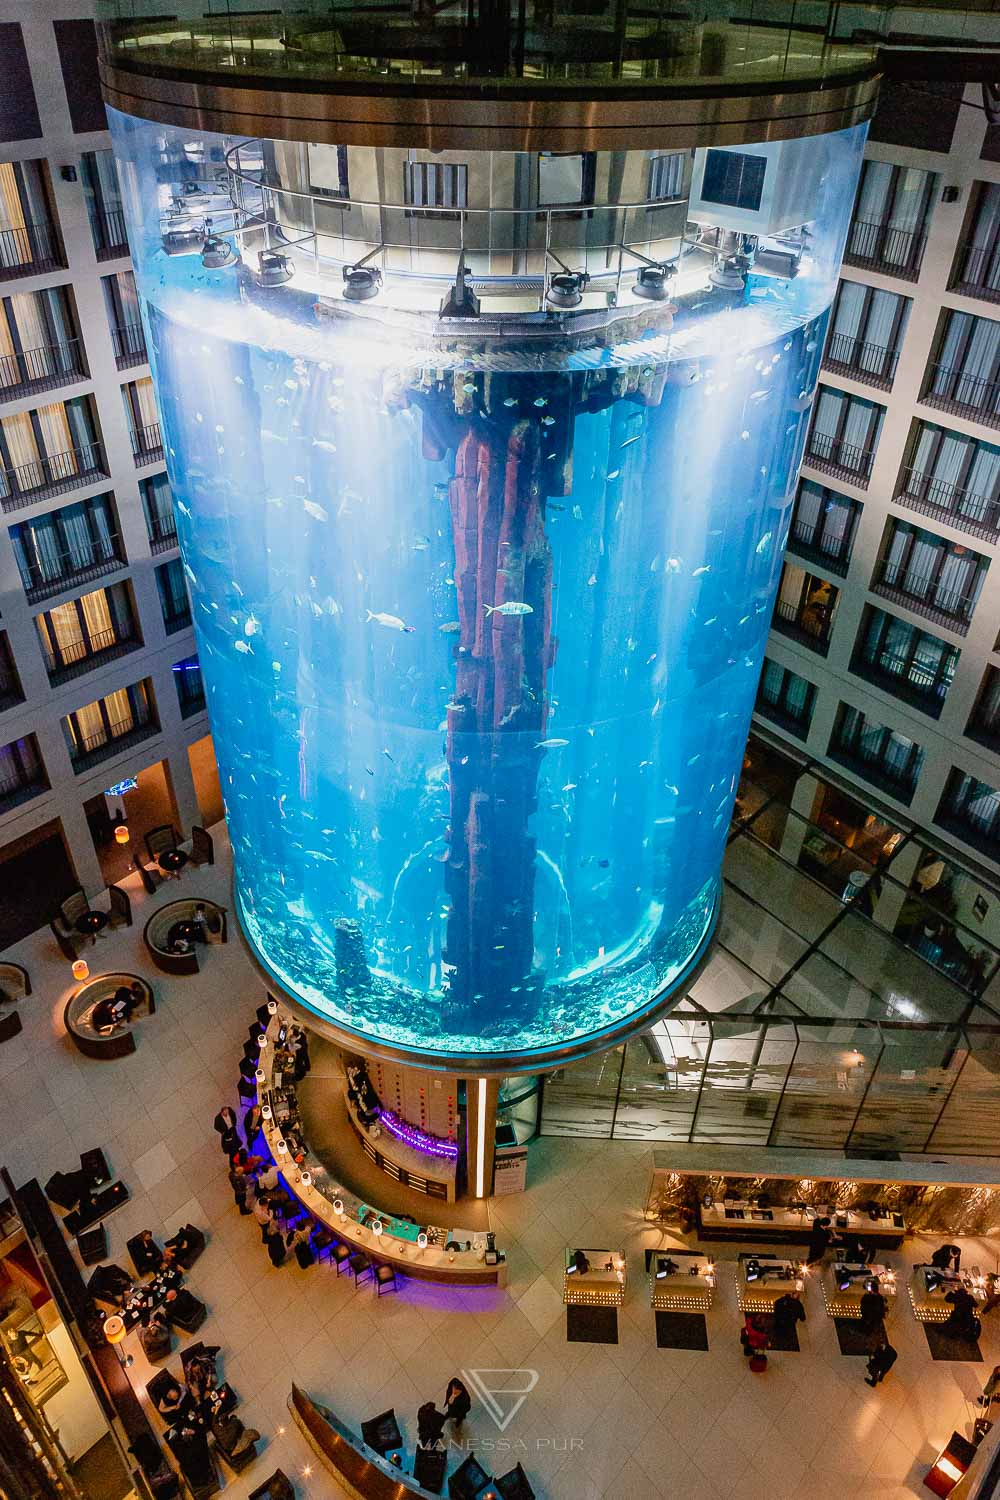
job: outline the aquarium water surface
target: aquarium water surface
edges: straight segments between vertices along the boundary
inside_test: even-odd
[[[248,297],[245,276],[163,251],[158,221],[176,164],[190,156],[192,134],[110,113],[130,223],[202,670],[231,838],[240,921],[260,961],[294,996],[344,1029],[435,1054],[535,1053],[621,1026],[687,973],[711,936],[720,893],[720,868],[782,562],[820,355],[863,145],[864,128],[815,139],[824,163],[809,265],[793,282],[751,276],[743,299],[711,296],[680,308],[672,326],[599,349],[567,350],[559,339],[472,356],[373,337],[371,317],[321,319],[308,291]],[[231,141],[196,137],[217,159]]]

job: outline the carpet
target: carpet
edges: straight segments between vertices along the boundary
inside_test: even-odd
[[[596,1344],[618,1344],[618,1332],[617,1311],[616,1307],[592,1306],[572,1306],[567,1306],[567,1341],[572,1342],[580,1342]]]
[[[657,1347],[706,1351],[709,1347],[706,1320],[703,1314],[662,1311],[655,1311]]]
[[[944,1332],[944,1324],[923,1323],[923,1327],[932,1357],[935,1361],[964,1362],[983,1363],[983,1357],[978,1342],[974,1339],[965,1339],[957,1338]]]

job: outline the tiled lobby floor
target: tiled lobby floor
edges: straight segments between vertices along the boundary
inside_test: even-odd
[[[901,1357],[886,1383],[874,1391],[863,1383],[864,1361],[841,1356],[817,1286],[809,1288],[800,1354],[772,1354],[766,1375],[751,1375],[739,1351],[732,1248],[718,1246],[719,1284],[706,1353],[657,1350],[641,1251],[659,1237],[642,1219],[652,1152],[640,1143],[550,1139],[531,1146],[528,1192],[491,1205],[511,1266],[507,1291],[449,1291],[412,1281],[383,1298],[328,1266],[271,1268],[253,1220],[237,1215],[211,1120],[222,1102],[235,1102],[236,1063],[260,993],[237,940],[206,951],[202,973],[184,979],[160,975],[146,962],[140,933],[153,904],[199,893],[229,902],[229,870],[223,830],[217,829],[218,864],[167,884],[152,899],[132,890],[136,922],[86,950],[93,971],[124,967],[153,979],[158,1012],[137,1025],[137,1053],[115,1063],[86,1060],[65,1040],[60,1015],[73,984],[46,931],[9,951],[31,971],[35,994],[19,1006],[25,1034],[0,1047],[0,1156],[17,1182],[75,1164],[80,1149],[100,1144],[134,1196],[107,1224],[112,1258],[126,1264],[125,1239],[146,1226],[159,1236],[187,1218],[209,1230],[209,1244],[187,1282],[211,1309],[200,1337],[223,1346],[225,1375],[242,1397],[241,1415],[266,1436],[261,1458],[225,1491],[240,1500],[279,1464],[294,1479],[299,1496],[339,1498],[342,1493],[290,1426],[285,1403],[292,1378],[351,1424],[393,1405],[413,1440],[416,1408],[428,1398],[442,1402],[448,1377],[462,1368],[528,1368],[539,1372],[537,1386],[502,1436],[478,1403],[467,1425],[469,1441],[486,1466],[501,1474],[520,1458],[541,1500],[846,1500],[897,1500],[922,1494],[922,1477],[954,1427],[968,1432],[974,1398],[1000,1353],[1000,1311],[985,1321],[982,1365],[935,1363],[902,1295],[889,1330]],[[617,1347],[568,1344],[561,1298],[563,1247],[569,1243],[626,1247],[630,1278]],[[1000,1246],[972,1242],[965,1259],[993,1270]],[[894,1260],[899,1268],[927,1257],[931,1242],[912,1239]],[[148,1368],[136,1344],[133,1375],[140,1388]]]

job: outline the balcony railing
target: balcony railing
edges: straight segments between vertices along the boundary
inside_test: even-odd
[[[832,621],[832,611],[822,610],[808,617],[802,609],[785,603],[779,599],[776,603],[772,624],[772,628],[825,657],[828,653]]]
[[[886,390],[891,388],[897,368],[899,355],[898,351],[841,333],[830,333],[824,354],[823,366],[827,369],[864,383]]]
[[[27,599],[32,603],[54,596],[78,585],[109,574],[126,565],[126,560],[120,538],[115,536],[90,543],[89,556],[73,558],[64,556],[60,559],[62,566],[58,573],[43,578],[34,567],[30,578],[22,578]]]
[[[17,676],[12,670],[4,668],[0,670],[0,712],[24,701],[24,694]]]
[[[829,753],[831,757],[869,782],[905,804],[909,804],[915,790],[918,768],[911,764],[906,767],[894,767],[879,756],[868,755],[857,742],[844,742],[835,738],[830,742]]]
[[[82,675],[95,668],[129,653],[138,647],[141,643],[134,633],[126,637],[119,636],[113,628],[93,634],[89,642],[82,639],[58,648],[57,652],[46,651],[46,664],[50,683],[54,686]]]
[[[945,804],[940,807],[934,818],[935,824],[949,831],[971,847],[975,848],[992,860],[1000,860],[1000,824],[994,815],[979,819],[972,816],[968,808],[953,810]]]
[[[93,238],[98,262],[130,255],[124,213],[119,209],[107,210],[91,209],[90,219]]]
[[[178,546],[178,536],[176,527],[171,518],[171,524],[167,524],[163,520],[153,521],[147,521],[147,529],[149,537],[151,552],[155,555],[174,549]]]
[[[1000,502],[924,473],[912,467],[903,470],[901,489],[894,497],[897,504],[927,515],[988,541],[995,541],[1000,533]]]
[[[884,662],[877,657],[869,658],[860,651],[854,654],[851,663],[851,672],[867,680],[890,695],[911,705],[935,719],[940,717],[949,683],[924,671],[913,661],[905,671],[890,657],[886,657]]]
[[[164,456],[161,432],[159,423],[153,423],[132,430],[131,437],[134,462],[139,467],[162,460]]]
[[[43,773],[39,772],[35,778],[29,780],[9,779],[0,779],[0,813],[7,812],[49,789],[49,782]]]
[[[961,635],[967,633],[976,601],[975,597],[935,585],[929,577],[909,572],[905,566],[884,560],[876,566],[876,573],[871,586],[873,592],[900,604],[912,612],[944,626]]]
[[[807,739],[811,714],[802,717],[798,717],[790,713],[779,702],[775,702],[760,693],[755,704],[755,711],[781,727],[798,738]]]
[[[849,535],[837,539],[835,546],[829,547],[822,541],[816,541],[818,528],[813,524],[806,523],[794,519],[786,546],[803,558],[816,563],[824,570],[844,577],[848,572],[853,534],[853,523]]]
[[[204,711],[206,707],[206,696],[203,690],[198,694],[189,693],[180,699],[180,711],[182,719],[186,719]]]
[[[951,289],[957,292],[991,302],[1000,302],[1000,256],[996,249],[967,245],[961,247],[959,259]]]
[[[67,341],[0,357],[0,401],[13,400],[27,393],[51,388],[84,378],[86,374],[81,340],[74,338]]]
[[[951,412],[991,427],[1000,427],[1000,383],[967,374],[960,368],[933,362],[929,367],[926,387],[920,398],[924,404]]]
[[[104,761],[159,733],[160,727],[155,715],[151,713],[141,722],[128,721],[127,726],[112,725],[110,735],[103,730],[82,740],[71,752],[70,756],[74,771],[78,773]]]
[[[0,229],[0,280],[43,274],[64,265],[64,256],[54,227],[50,222]]]
[[[107,475],[101,443],[95,441],[59,454],[45,456],[33,462],[8,469],[0,468],[0,507],[7,512],[32,505],[43,499],[83,486]]]
[[[111,330],[117,366],[119,371],[148,362],[148,355],[142,323],[124,325],[114,325]]]
[[[163,616],[166,635],[173,634],[188,628],[192,625],[192,615],[189,608],[178,613]]]
[[[856,220],[852,223],[843,260],[845,264],[872,270],[907,281],[918,280],[926,239],[924,230],[902,230],[874,221]]]
[[[832,437],[814,428],[810,434],[804,461],[820,471],[837,475],[846,479],[861,488],[867,488],[874,460],[874,451],[865,450],[853,444]]]
[[[986,715],[980,715],[977,709],[973,714],[965,730],[966,736],[995,753],[1000,752],[1000,723]]]

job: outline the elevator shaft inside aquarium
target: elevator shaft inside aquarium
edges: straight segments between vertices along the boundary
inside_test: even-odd
[[[680,258],[669,299],[636,299],[576,331],[564,316],[524,317],[511,332],[490,321],[429,316],[391,295],[359,305],[330,292],[318,255],[276,284],[233,224],[226,240],[217,198],[233,143],[179,132],[114,115],[196,633],[230,830],[240,922],[259,961],[294,997],[339,1028],[400,1048],[461,1057],[541,1057],[655,1013],[704,952],[718,913],[721,863],[774,601],[825,329],[863,142],[863,129],[817,139],[808,229],[770,249],[799,256],[794,276],[756,268],[743,236],[716,237],[706,276]],[[186,198],[216,195],[208,232],[232,247],[235,266],[172,250],[163,233],[163,209],[179,185]]]

